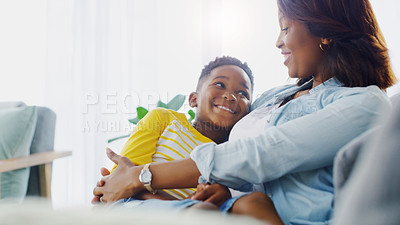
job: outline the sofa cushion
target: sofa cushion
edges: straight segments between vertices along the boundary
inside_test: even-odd
[[[391,97],[393,109],[382,117],[381,127],[367,142],[361,150],[357,157],[356,163],[352,172],[341,191],[340,197],[336,203],[335,208],[333,224],[337,225],[348,224],[361,224],[365,225],[386,224],[400,224],[400,216],[399,212],[400,202],[400,197],[399,193],[400,187],[400,163],[398,162],[400,158],[400,143],[399,139],[400,133],[400,95]]]
[[[366,131],[362,134],[350,142],[340,149],[335,158],[334,163],[333,177],[334,179],[335,198],[337,201],[340,197],[342,189],[345,184],[349,178],[355,164],[360,153],[364,147],[368,145],[368,141],[370,141],[380,130],[380,126],[373,128]]]
[[[377,122],[377,126],[368,130],[350,142],[340,149],[335,158],[334,163],[334,168],[333,173],[335,193],[335,200],[337,200],[341,197],[342,190],[350,176],[356,163],[364,148],[366,148],[370,145],[371,140],[378,136],[381,131],[382,127],[380,125],[386,117],[382,116]],[[400,102],[400,92],[390,97],[391,102],[394,104]]]
[[[28,156],[30,153],[30,148],[36,125],[37,117],[36,106],[28,106],[26,107],[19,107],[0,110],[0,160],[18,157]],[[25,197],[26,193],[29,174],[29,168],[25,168],[17,170],[5,172],[1,174],[1,198],[12,198],[17,200],[21,200]]]
[[[30,154],[42,152],[53,151],[54,147],[55,130],[56,120],[56,116],[55,112],[50,109],[46,107],[36,106],[37,116],[37,121],[36,125],[35,132],[30,149]],[[34,166],[30,168],[30,173],[28,185],[27,196],[40,196],[40,189],[39,168],[38,166]]]

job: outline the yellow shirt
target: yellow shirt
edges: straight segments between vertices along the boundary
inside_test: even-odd
[[[127,157],[136,165],[142,165],[153,162],[160,162],[171,161],[190,157],[191,151],[197,146],[204,143],[211,142],[213,141],[203,135],[191,126],[184,114],[172,110],[161,108],[157,108],[149,112],[140,122],[139,122],[122,150],[121,155]],[[189,189],[175,189],[163,190],[178,198],[182,199],[187,197],[195,191],[194,187]]]

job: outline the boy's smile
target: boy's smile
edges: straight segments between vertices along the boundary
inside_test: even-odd
[[[213,69],[209,75],[203,79],[196,93],[192,93],[190,97],[190,102],[192,107],[197,107],[196,114],[196,119],[194,123],[205,125],[213,129],[218,128],[224,128],[231,129],[235,123],[248,113],[251,101],[251,83],[249,77],[240,67],[232,65],[225,65]]]
[[[231,98],[235,98],[230,100],[226,98],[222,98],[214,99],[214,102],[211,103],[217,108],[217,112],[220,113],[236,114],[240,113],[241,110],[237,100],[235,96],[232,95]]]
[[[232,109],[226,106],[222,106],[216,105],[216,107],[220,109],[225,110],[233,114],[234,114],[238,113],[236,112]]]

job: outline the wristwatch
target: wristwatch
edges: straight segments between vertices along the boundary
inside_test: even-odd
[[[158,191],[156,190],[154,190],[151,186],[152,177],[152,173],[150,172],[149,167],[151,163],[147,163],[149,164],[144,165],[143,169],[142,169],[140,174],[139,177],[139,181],[143,183],[144,187],[150,192],[153,194],[154,194]]]

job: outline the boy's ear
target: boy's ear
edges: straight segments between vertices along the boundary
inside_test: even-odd
[[[189,103],[190,107],[195,108],[193,107],[197,107],[197,95],[199,95],[195,92],[191,92],[193,93],[190,93],[189,98]]]

